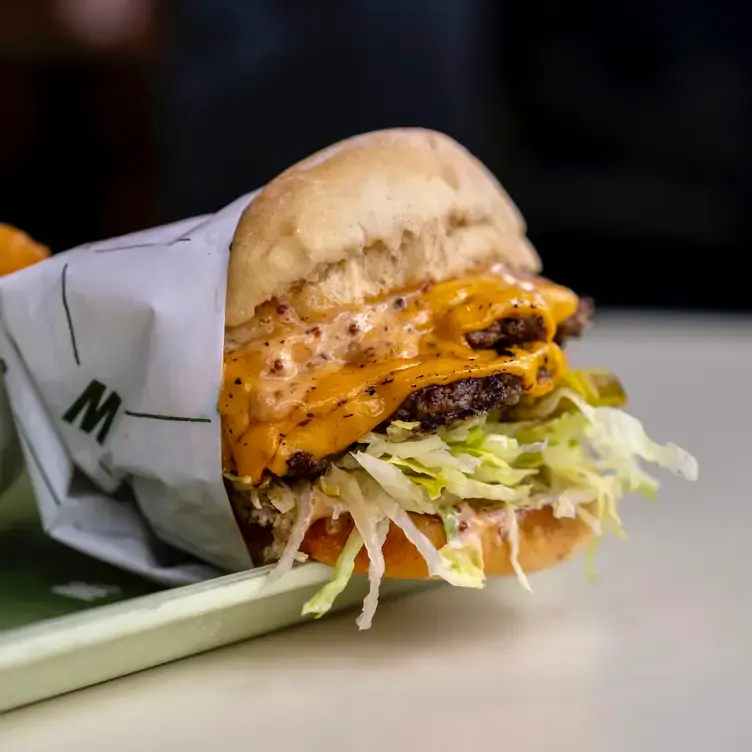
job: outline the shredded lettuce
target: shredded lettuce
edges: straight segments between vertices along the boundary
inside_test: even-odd
[[[325,585],[304,604],[302,611],[302,615],[314,614],[317,619],[329,611],[337,597],[341,594],[351,578],[354,571],[355,559],[363,546],[363,539],[355,527],[349,537],[335,565],[332,577],[329,582]]]
[[[298,551],[310,526],[313,514],[312,491],[309,489],[301,493],[297,505],[296,518],[283,552],[275,568],[269,578],[269,582],[273,582],[293,567]]]
[[[382,550],[389,527],[389,520],[377,505],[367,502],[361,486],[356,477],[334,466],[329,474],[330,479],[339,487],[341,496],[346,502],[356,528],[361,535],[369,557],[369,575],[370,591],[364,603],[364,608],[358,623],[361,628],[368,628],[377,604],[380,583],[385,571],[385,564]]]
[[[369,585],[369,592],[364,600],[362,613],[355,622],[361,630],[370,628],[378,603],[380,584],[385,572],[385,563],[382,550],[390,527],[390,520],[385,517],[376,522],[370,547],[368,551],[369,557],[369,567],[368,571]]]
[[[395,465],[364,452],[354,452],[352,456],[374,479],[391,498],[399,502],[405,510],[421,513],[433,511],[433,507],[420,484],[412,482],[410,476],[405,474]]]
[[[439,551],[446,563],[456,576],[463,578],[473,587],[482,587],[485,581],[485,576],[482,547],[480,539],[472,530],[469,534],[460,532],[460,523],[468,524],[462,517],[476,517],[475,512],[467,505],[456,507],[445,505],[438,509],[438,513],[443,521],[447,544]]]
[[[511,563],[520,585],[529,592],[533,591],[519,561],[519,528],[516,510],[509,505],[510,519],[509,534],[510,557]]]
[[[465,587],[480,588],[484,586],[486,577],[484,569],[482,548],[478,542],[457,546],[445,545],[440,551],[442,557],[452,576],[451,584],[460,584]]]
[[[370,627],[385,567],[382,549],[390,524],[399,527],[425,560],[430,575],[462,587],[482,587],[485,581],[482,549],[479,535],[461,531],[460,514],[474,514],[468,501],[481,502],[486,510],[499,508],[500,532],[508,537],[512,566],[522,587],[531,589],[519,560],[518,510],[550,507],[557,518],[579,517],[594,530],[596,541],[588,548],[587,565],[590,570],[597,541],[607,529],[624,538],[617,504],[626,493],[637,492],[650,499],[655,498],[659,482],[643,470],[642,463],[650,463],[693,481],[698,477],[697,460],[675,444],[658,444],[651,440],[638,420],[619,409],[625,394],[614,376],[604,371],[567,372],[554,391],[539,400],[524,399],[504,423],[487,415],[442,428],[429,435],[420,433],[420,424],[394,421],[381,433],[369,433],[354,450],[342,456],[314,486],[314,493],[324,493],[333,508],[349,512],[356,526],[335,567],[332,580],[305,605],[304,613],[324,614],[352,575],[356,555],[364,545],[368,553],[370,590],[358,623],[361,628]],[[439,551],[414,523],[409,513],[437,515],[442,519],[447,542]],[[280,564],[290,568],[307,512],[305,505],[300,507],[289,545]],[[265,492],[280,511],[290,503],[285,493]],[[230,478],[235,484],[246,479]]]
[[[407,539],[418,551],[426,562],[429,574],[434,577],[439,577],[454,585],[466,587],[482,587],[485,578],[481,568],[480,575],[471,560],[466,557],[458,556],[455,551],[447,555],[446,546],[438,551],[425,534],[420,531],[407,512],[397,501],[386,493],[373,488],[373,499],[382,509],[389,518],[391,522],[401,529]]]

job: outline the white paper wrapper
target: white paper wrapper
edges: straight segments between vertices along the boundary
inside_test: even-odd
[[[220,422],[216,407],[221,384],[226,273],[230,243],[240,214],[253,197],[250,193],[215,214],[79,247],[0,280],[0,354],[5,362],[7,393],[46,532],[57,540],[106,561],[171,586],[247,568],[252,564],[235,522],[221,476]]]

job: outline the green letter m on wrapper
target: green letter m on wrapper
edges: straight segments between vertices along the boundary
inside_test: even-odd
[[[79,426],[85,433],[89,434],[100,425],[96,438],[99,444],[103,444],[110,430],[115,417],[122,403],[120,396],[113,390],[106,397],[107,387],[97,380],[92,380],[81,394],[64,414],[62,419],[72,425],[83,411],[83,414]]]

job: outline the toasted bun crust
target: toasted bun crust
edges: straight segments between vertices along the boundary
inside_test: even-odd
[[[259,304],[295,293],[304,304],[319,308],[361,302],[366,298],[429,280],[439,280],[464,273],[483,263],[501,262],[520,269],[540,271],[539,257],[526,239],[523,217],[493,175],[472,155],[448,136],[422,129],[395,129],[366,134],[340,142],[301,161],[270,182],[243,213],[233,240],[229,264],[225,320],[229,329],[250,322]]]
[[[592,537],[592,528],[579,518],[555,518],[550,506],[542,509],[526,512],[519,520],[519,563],[527,574],[552,567],[566,559]],[[311,526],[301,547],[302,551],[316,560],[331,566],[335,564],[353,527],[353,521],[348,515],[335,520],[319,520]],[[387,577],[398,579],[424,579],[429,577],[425,561],[404,535],[401,529],[392,524],[383,548]],[[501,539],[489,529],[482,538],[485,574],[492,576],[514,575],[508,539]],[[437,516],[410,513],[411,519],[438,549],[446,543],[443,524]],[[369,560],[366,551],[362,549],[355,561],[355,573],[367,573]]]

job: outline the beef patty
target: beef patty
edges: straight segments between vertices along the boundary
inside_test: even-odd
[[[435,385],[421,388],[408,397],[390,419],[410,422],[419,421],[423,429],[432,430],[440,426],[477,415],[495,411],[517,404],[523,392],[521,379],[511,374],[500,374],[481,378],[466,378],[444,385]],[[518,345],[543,339],[545,329],[543,320],[538,315],[526,318],[506,318],[495,322],[487,328],[467,335],[468,344],[477,349],[495,349],[499,351]],[[580,298],[576,312],[560,324],[555,335],[555,342],[561,346],[568,338],[579,337],[588,326],[593,312],[593,301],[587,298]],[[287,460],[288,478],[315,479],[325,472],[331,463],[331,458],[315,459],[307,452],[297,452]]]
[[[543,340],[545,335],[545,325],[543,320],[539,315],[525,318],[506,318],[498,320],[485,329],[467,334],[466,339],[469,345],[475,349],[506,349],[523,343]]]
[[[443,425],[500,409],[517,403],[522,395],[522,382],[520,377],[510,374],[499,374],[480,378],[466,378],[444,385],[434,385],[425,387],[418,390],[405,400],[391,420],[418,421],[424,429],[431,430]]]
[[[485,329],[470,333],[466,337],[468,344],[475,349],[506,349],[526,342],[539,341],[544,338],[545,328],[543,319],[538,315],[525,318],[506,318],[498,320]],[[592,298],[579,298],[578,307],[574,314],[562,322],[558,327],[554,339],[557,344],[563,345],[566,339],[580,337],[589,325],[594,309]]]
[[[588,329],[594,310],[594,302],[592,298],[579,298],[578,307],[574,314],[565,320],[558,327],[554,340],[558,345],[562,346],[567,338],[578,338]]]
[[[432,430],[440,426],[477,415],[502,409],[518,402],[523,392],[521,378],[511,374],[499,374],[481,378],[466,378],[444,385],[427,386],[418,390],[405,400],[397,411],[389,420],[398,420],[410,422],[419,422],[424,430]],[[315,459],[308,452],[295,452],[287,461],[287,478],[302,478],[313,480],[325,472],[331,463],[332,458]]]

